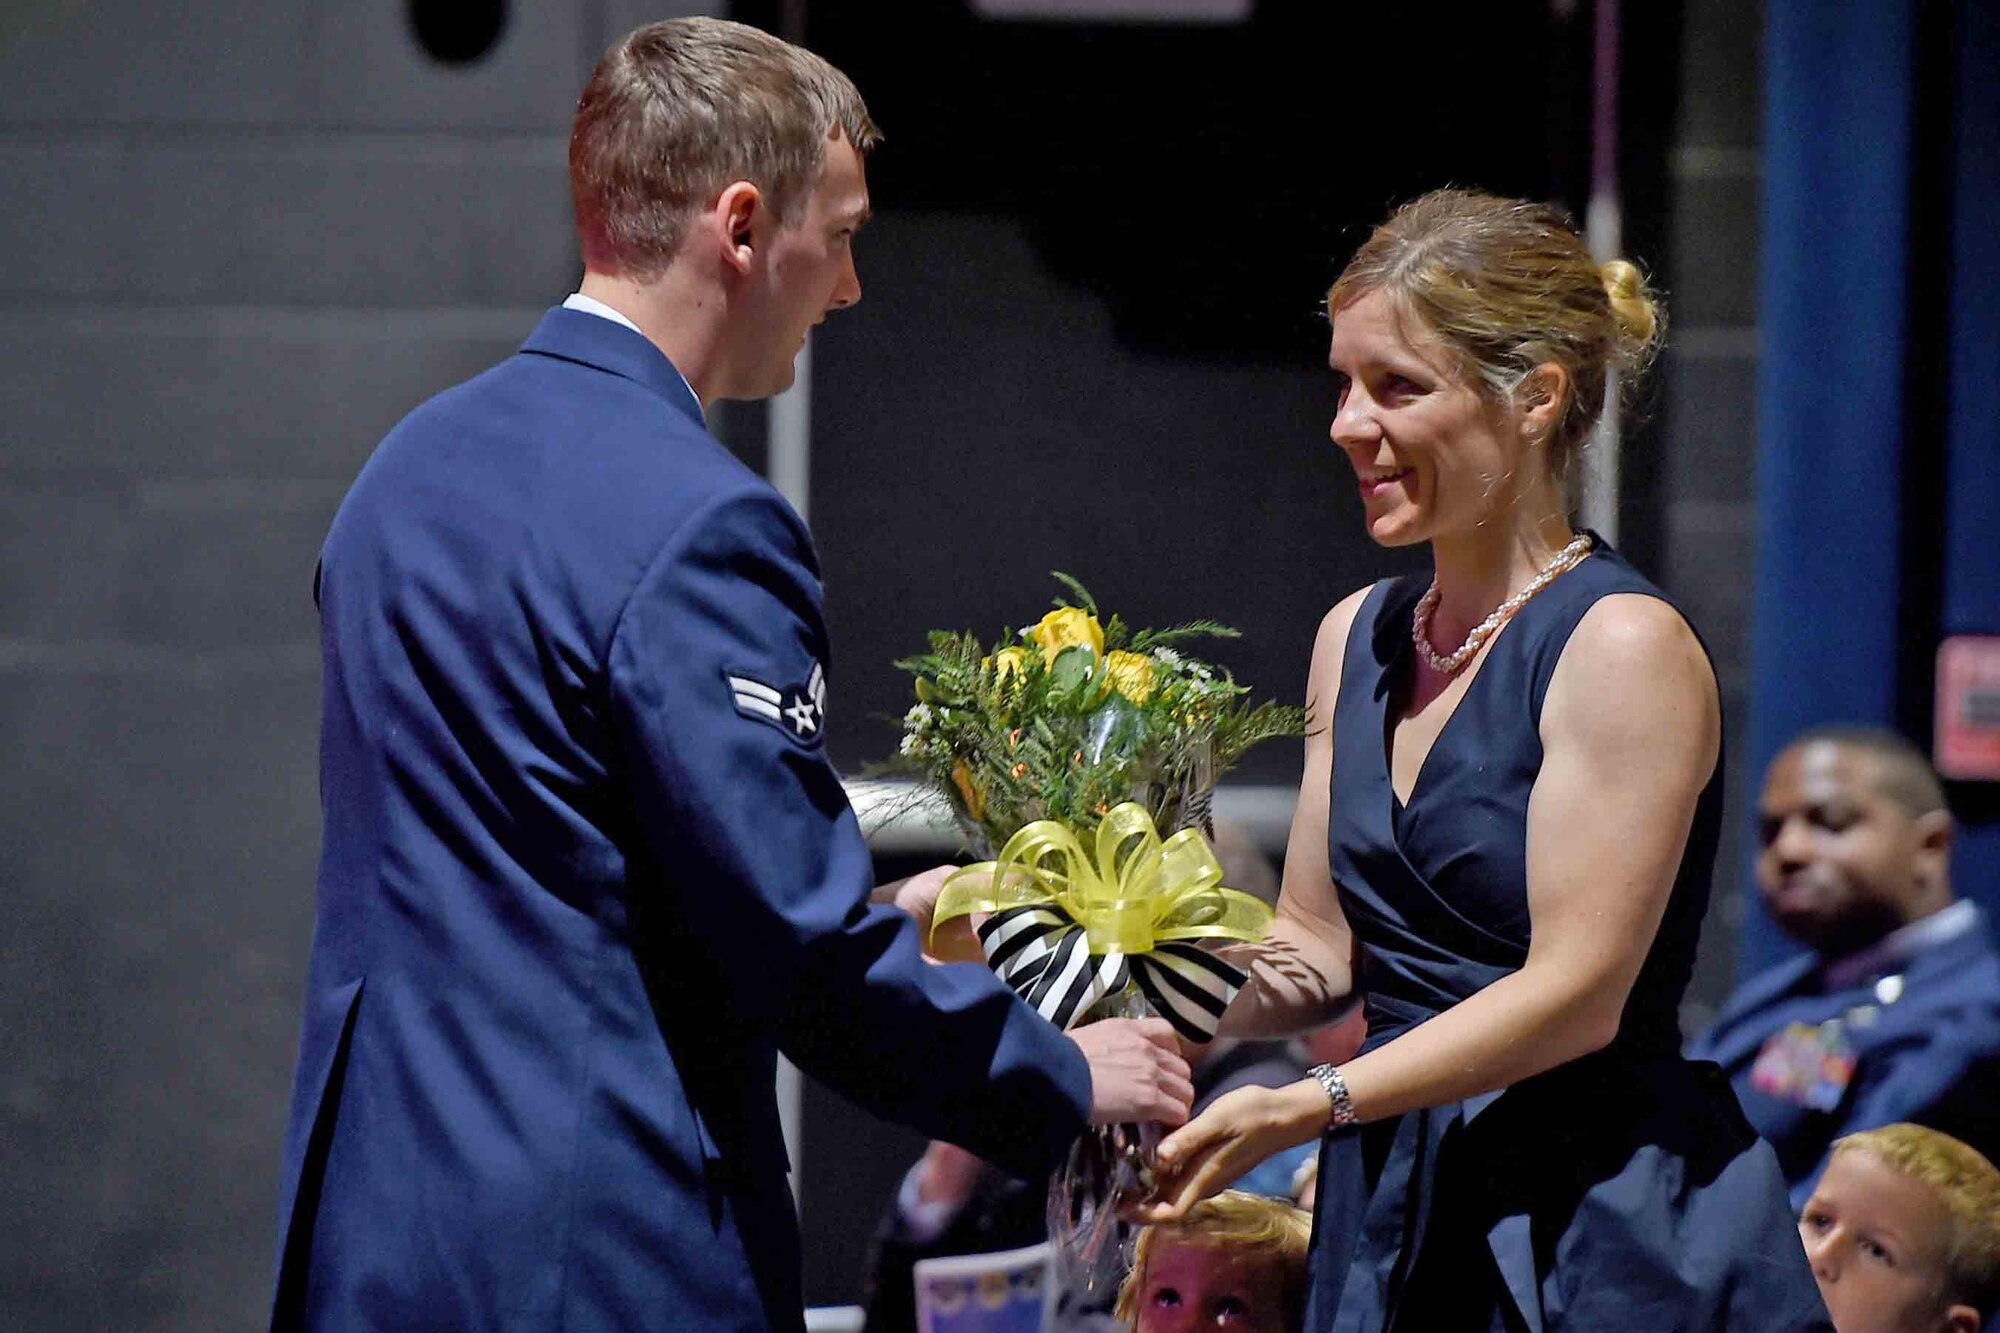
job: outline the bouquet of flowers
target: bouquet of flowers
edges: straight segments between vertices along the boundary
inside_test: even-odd
[[[978,934],[990,965],[1033,1006],[1063,1028],[1098,1017],[1161,1015],[1189,1040],[1207,1041],[1244,974],[1203,947],[1204,942],[1258,939],[1271,914],[1261,901],[1227,888],[1207,839],[1215,781],[1260,740],[1304,734],[1304,710],[1269,702],[1253,705],[1229,675],[1173,646],[1198,637],[1233,638],[1236,631],[1210,621],[1136,632],[1115,615],[1105,620],[1082,584],[1057,572],[1070,595],[1033,626],[989,646],[970,634],[933,632],[927,653],[896,664],[914,674],[917,702],[906,716],[899,758],[893,764],[945,798],[974,850],[989,859],[953,874],[939,896],[932,924],[985,912]],[[1049,1223],[1071,1285],[1089,1291],[1117,1280],[1116,1255],[1106,1246],[1118,1202],[1150,1192],[1154,1126],[1115,1126],[1082,1139],[1052,1186]]]
[[[915,675],[917,702],[907,713],[897,767],[945,796],[977,854],[990,855],[1024,826],[1049,818],[1081,832],[1094,827],[1116,805],[1135,800],[1167,833],[1195,827],[1210,833],[1209,804],[1216,781],[1259,741],[1304,733],[1304,711],[1270,702],[1252,707],[1228,673],[1181,653],[1174,645],[1199,637],[1234,638],[1237,631],[1205,619],[1164,630],[1131,630],[1117,614],[1103,621],[1093,598],[1075,579],[1056,573],[1076,601],[1060,600],[1037,624],[988,647],[970,633],[933,632],[927,653],[895,664]]]

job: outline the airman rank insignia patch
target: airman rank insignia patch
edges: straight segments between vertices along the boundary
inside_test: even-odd
[[[827,691],[822,667],[815,660],[805,683],[780,687],[743,674],[729,673],[726,677],[738,714],[776,727],[801,746],[814,747],[821,743],[826,707]]]

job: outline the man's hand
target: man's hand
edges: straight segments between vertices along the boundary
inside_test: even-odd
[[[1178,1126],[1187,1120],[1193,1094],[1188,1063],[1181,1057],[1173,1028],[1162,1019],[1107,1019],[1080,1027],[1066,1033],[1089,1061],[1092,1080],[1091,1124],[1108,1124],[1152,1120]]]
[[[891,901],[915,920],[926,955],[937,961],[984,961],[971,916],[961,916],[947,922],[933,934],[932,921],[939,894],[946,879],[960,867],[942,865],[896,883]]]

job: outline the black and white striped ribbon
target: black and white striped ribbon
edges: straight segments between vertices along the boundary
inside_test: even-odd
[[[1225,1008],[1247,978],[1241,970],[1190,941],[1160,942],[1150,953],[1091,955],[1085,931],[1058,907],[1045,904],[1008,909],[994,914],[978,930],[989,965],[1014,991],[1048,1020],[1065,1030],[1096,1001],[1135,983],[1154,1009],[1188,1041],[1211,1041]]]

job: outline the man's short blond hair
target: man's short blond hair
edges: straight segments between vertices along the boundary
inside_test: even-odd
[[[1115,1314],[1129,1328],[1136,1328],[1149,1262],[1158,1246],[1178,1244],[1202,1248],[1251,1264],[1272,1275],[1282,1295],[1287,1326],[1296,1327],[1303,1312],[1307,1279],[1307,1258],[1311,1229],[1311,1214],[1285,1201],[1228,1189],[1193,1206],[1182,1219],[1146,1226],[1138,1236],[1133,1266],[1120,1288]]]
[[[1834,1142],[1831,1158],[1850,1152],[1862,1152],[1901,1175],[1926,1187],[1944,1206],[1949,1217],[1944,1298],[1949,1302],[1967,1304],[1989,1319],[2000,1307],[2000,1171],[1981,1153],[1950,1135],[1915,1124],[1898,1123],[1845,1136]]]
[[[599,62],[579,101],[569,145],[570,182],[581,248],[587,268],[645,280],[663,272],[683,245],[692,214],[737,180],[756,184],[782,224],[816,183],[830,139],[842,137],[863,155],[881,139],[854,84],[825,59],[754,28],[725,20],[697,17],[662,21],[639,28],[614,45]]]

